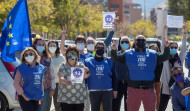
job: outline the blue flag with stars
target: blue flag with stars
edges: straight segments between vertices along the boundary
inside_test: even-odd
[[[31,47],[32,45],[31,30],[29,17],[28,12],[27,0],[19,0],[14,7],[10,12],[7,17],[3,27],[2,34],[0,38],[0,45],[1,57],[4,61],[8,62],[12,62],[16,61],[14,52],[16,51],[23,50],[27,47]]]

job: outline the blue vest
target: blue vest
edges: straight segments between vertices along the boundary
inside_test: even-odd
[[[85,59],[92,57],[94,56],[90,53],[86,53],[88,54],[80,54],[79,60],[77,61],[84,63]]]
[[[190,68],[190,52],[187,52],[186,55],[186,60],[188,64],[189,70]]]
[[[190,111],[190,94],[187,96],[185,96],[186,107],[186,111]]]
[[[130,80],[135,81],[150,81],[154,80],[154,71],[156,67],[157,61],[157,55],[156,51],[151,50],[147,49],[146,50],[145,52],[138,52],[133,49],[129,50],[125,52],[126,62],[127,65],[129,70],[129,76]]]
[[[112,74],[111,69],[113,65],[113,63],[110,58],[108,59],[105,58],[105,59],[100,62],[96,61],[94,57],[93,57],[86,59],[85,62],[86,67],[88,67],[91,75],[90,76],[87,80],[88,83],[87,83],[90,90],[101,90],[112,89]],[[108,62],[107,60],[109,60],[109,64]],[[110,62],[110,67],[109,65]]]
[[[44,94],[43,90],[42,89],[42,80],[44,69],[45,69],[43,65],[40,64],[35,67],[31,67],[26,64],[21,64],[18,68],[18,69],[22,76],[24,81],[23,88],[25,96],[32,100],[41,100],[43,98]]]

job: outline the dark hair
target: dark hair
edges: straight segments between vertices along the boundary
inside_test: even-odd
[[[48,48],[50,44],[51,43],[55,43],[57,48],[55,52],[55,53],[57,57],[60,53],[60,49],[57,41],[51,40],[53,41],[49,41],[48,44]],[[50,54],[49,50],[48,51]]]
[[[173,45],[171,44],[176,44],[178,49],[178,45],[177,42],[170,42],[170,45],[169,46]]]
[[[65,53],[66,57],[67,60],[67,54],[71,51],[73,51],[77,53],[77,57],[79,58],[80,54],[79,56],[79,52],[76,46],[74,45],[69,45],[66,50],[66,55]]]
[[[176,66],[172,68],[171,71],[171,76],[173,76],[174,70],[178,70],[182,72],[183,72],[183,68],[179,66]]]
[[[152,49],[150,48],[155,47],[157,52],[159,52],[159,49],[157,45],[153,44],[151,45],[150,46],[149,44],[148,49]]]
[[[38,44],[36,43],[41,40],[44,41],[45,45],[45,50],[43,52],[44,55],[50,59],[51,57],[48,51],[47,45],[45,40],[42,38],[35,38],[33,41],[33,48],[37,51],[36,47],[34,46]]]
[[[98,45],[103,45],[105,50],[106,46],[104,42],[100,41],[97,42],[94,44],[94,50],[97,46]]]
[[[40,61],[40,57],[37,52],[37,51],[32,48],[33,47],[29,47],[25,49],[21,54],[21,60],[20,58],[21,63],[25,63],[26,61],[24,56],[27,51],[31,51],[34,52],[35,56],[34,54],[35,57],[34,60],[36,61],[34,62],[39,62]]]
[[[79,41],[83,41],[86,45],[86,38],[82,35],[78,35],[80,36],[77,36],[75,40],[75,44]]]

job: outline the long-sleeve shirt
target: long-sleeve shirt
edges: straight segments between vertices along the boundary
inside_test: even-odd
[[[114,33],[115,32],[111,30],[108,35],[104,41],[105,45],[108,47],[111,43]]]
[[[24,92],[22,87],[24,80],[23,82],[23,78],[21,74],[17,68],[16,69],[16,74],[14,78],[14,84],[13,82],[14,87],[19,95],[20,95]],[[31,67],[35,67],[36,65],[36,63],[34,63],[34,65],[33,63]]]
[[[125,52],[121,54],[117,54],[116,50],[112,50],[111,53],[111,59],[115,62],[121,63],[122,64],[126,64]],[[163,54],[161,53],[157,53],[157,64],[160,64],[169,59],[170,51],[169,52],[169,47],[165,47],[164,53]]]
[[[178,85],[179,84],[175,82],[170,89],[170,93],[172,97],[172,104],[174,108],[175,111],[181,111],[186,109],[185,97],[181,94],[181,91],[186,88],[190,86],[190,78],[184,77],[184,88],[183,89]]]
[[[161,78],[160,77],[163,86],[162,90],[162,94],[167,94],[167,95],[171,94],[169,92],[169,83],[171,75],[169,60],[168,60],[163,63],[163,67],[162,71]],[[182,43],[180,52],[178,52],[179,57],[181,61],[181,64],[183,64],[185,59],[186,53],[186,44],[187,38],[186,40],[186,36],[184,33],[184,37],[181,39]],[[164,47],[165,43],[164,38],[162,38],[161,51],[162,52],[164,51]],[[174,66],[182,66],[177,62],[176,63],[175,61]]]

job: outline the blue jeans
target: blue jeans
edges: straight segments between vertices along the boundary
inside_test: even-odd
[[[50,99],[50,89],[48,88],[49,89],[44,89],[44,96],[42,101],[40,105],[39,104],[39,108],[38,111],[47,111],[48,103]]]

